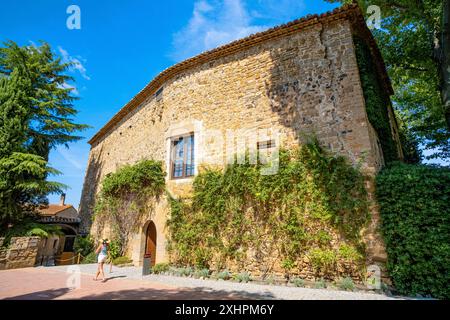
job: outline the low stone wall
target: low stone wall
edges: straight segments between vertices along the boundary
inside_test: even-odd
[[[4,238],[0,238],[0,270],[33,267],[36,262],[36,256],[37,256],[40,239],[39,237],[12,237],[9,246],[3,247]]]

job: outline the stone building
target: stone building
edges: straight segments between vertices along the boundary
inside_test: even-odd
[[[320,15],[308,16],[211,50],[170,67],[158,75],[114,116],[90,141],[91,147],[82,195],[80,209],[83,230],[89,231],[98,238],[108,236],[110,229],[92,221],[93,208],[103,177],[125,164],[132,164],[142,159],[156,159],[165,163],[167,189],[174,196],[183,196],[190,192],[193,178],[203,163],[225,164],[230,155],[239,148],[226,137],[247,137],[246,146],[252,149],[262,145],[266,148],[281,146],[287,148],[301,144],[303,134],[315,134],[321,142],[333,152],[346,156],[354,163],[359,162],[366,173],[372,176],[385,164],[378,134],[369,121],[355,51],[354,36],[363,39],[370,48],[380,82],[387,96],[393,93],[380,53],[359,9],[354,4]],[[145,252],[150,251],[154,263],[167,262],[166,245],[166,222],[169,211],[166,199],[160,199],[140,222],[140,227],[134,234],[126,251],[136,265],[142,264]],[[377,209],[373,207],[372,234],[368,234],[368,246],[372,261],[382,261],[385,257],[383,245],[375,230],[378,219]],[[394,112],[388,108],[392,138],[396,143],[400,159],[401,153]]]
[[[44,207],[39,208],[39,223],[54,225],[60,227],[62,234],[60,235],[52,235],[47,238],[42,238],[39,242],[38,250],[36,260],[37,265],[69,264],[73,262],[74,256],[74,241],[79,229],[80,219],[77,210],[71,205],[65,203],[65,194],[62,193],[59,204],[50,204]]]

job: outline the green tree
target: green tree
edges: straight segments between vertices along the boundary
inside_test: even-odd
[[[54,56],[49,45],[45,43],[38,47],[32,46],[19,47],[16,43],[8,40],[0,50],[0,231],[5,229],[8,224],[21,222],[29,216],[34,214],[36,206],[46,202],[46,196],[50,193],[61,192],[64,185],[54,182],[47,181],[48,176],[59,172],[48,166],[48,156],[52,147],[81,139],[73,133],[87,128],[86,126],[74,123],[72,118],[77,112],[73,107],[74,97],[66,85],[72,78],[63,73],[72,65],[67,63],[61,63],[61,59]]]
[[[394,105],[399,116],[408,128],[428,150],[432,148],[438,150],[433,157],[450,158],[450,26],[449,22],[450,0],[358,0],[357,2],[365,14],[369,6],[376,5],[380,7],[382,16],[381,29],[372,31],[375,37],[385,60],[389,75],[392,81],[395,92],[393,99]],[[327,0],[331,2],[351,3],[356,1],[348,0]]]
[[[399,135],[402,147],[403,154],[405,159],[403,159],[405,163],[414,164],[420,164],[423,159],[423,154],[420,148],[419,144],[419,140],[409,128],[403,123],[399,122]]]

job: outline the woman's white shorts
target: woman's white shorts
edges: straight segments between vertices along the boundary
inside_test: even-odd
[[[98,263],[104,263],[106,261],[107,255],[105,255],[99,254],[98,257]]]

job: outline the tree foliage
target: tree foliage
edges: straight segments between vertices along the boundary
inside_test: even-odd
[[[49,193],[60,192],[63,187],[62,184],[47,181],[48,176],[59,172],[47,166],[48,156],[52,147],[81,139],[75,133],[86,128],[85,125],[76,124],[73,119],[77,112],[73,107],[74,98],[70,89],[67,88],[67,82],[73,79],[65,74],[71,63],[61,63],[61,59],[53,54],[49,45],[44,43],[40,46],[25,46],[21,47],[9,40],[0,49],[0,230],[5,230],[8,224],[18,223],[28,215],[33,214],[37,205],[46,203],[46,197]]]
[[[383,170],[377,178],[377,197],[380,207],[382,232],[385,239],[388,256],[388,271],[397,290],[404,294],[425,296],[430,295],[436,298],[450,299],[450,189],[450,168],[419,165],[410,165],[398,163]]]
[[[372,30],[386,63],[389,75],[392,81],[395,93],[393,100],[397,113],[410,132],[420,139],[420,143],[429,149],[437,150],[432,157],[450,158],[450,40],[450,27],[448,23],[449,7],[450,0],[359,0],[358,2],[364,13],[367,13],[367,8],[372,5],[380,6],[382,16],[381,29]],[[327,0],[331,2],[351,3],[351,0]],[[367,17],[372,13],[368,12]]]

